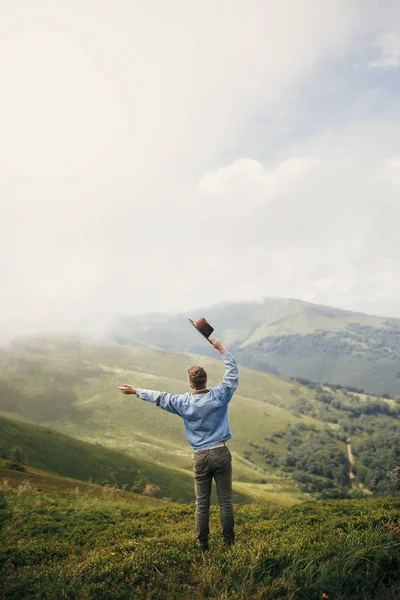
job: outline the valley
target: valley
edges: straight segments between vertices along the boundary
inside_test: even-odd
[[[121,395],[116,387],[125,382],[141,387],[176,392],[187,390],[186,369],[189,364],[201,362],[209,374],[210,385],[216,385],[224,375],[221,361],[185,353],[168,352],[147,347],[132,347],[87,343],[76,339],[32,338],[17,342],[0,355],[0,409],[5,418],[21,419],[59,432],[88,443],[99,450],[120,452],[125,456],[152,467],[154,473],[163,468],[185,484],[176,483],[176,490],[186,489],[182,496],[166,486],[160,471],[147,479],[164,490],[162,494],[180,501],[192,498],[191,453],[184,435],[183,424],[180,419],[134,397]],[[246,498],[291,504],[323,494],[348,495],[348,466],[346,440],[351,436],[355,460],[354,494],[372,493],[368,484],[373,478],[383,489],[386,484],[386,473],[396,467],[400,451],[397,441],[399,405],[393,400],[372,398],[364,394],[283,379],[275,375],[241,367],[240,372],[240,386],[230,406],[230,416],[234,437],[230,445],[234,460],[235,489]],[[387,436],[393,439],[389,447],[385,446]],[[320,456],[320,463],[315,463],[312,456]],[[136,472],[144,469],[137,463]],[[372,451],[376,458],[370,461]]]

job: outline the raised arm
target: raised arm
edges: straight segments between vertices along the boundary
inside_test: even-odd
[[[226,403],[230,401],[234,393],[238,386],[238,380],[239,376],[238,367],[235,359],[231,353],[227,351],[220,340],[216,339],[212,339],[211,342],[214,347],[220,352],[226,368],[223,380],[215,389],[221,393]]]

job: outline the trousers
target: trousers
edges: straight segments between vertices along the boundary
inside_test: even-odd
[[[209,512],[212,480],[215,480],[220,510],[220,519],[222,527],[222,534],[225,545],[231,545],[234,541],[234,520],[232,496],[232,456],[227,446],[194,452],[193,458],[193,471],[195,483],[196,508],[195,513],[195,526],[198,546],[203,549],[207,549],[209,533]]]

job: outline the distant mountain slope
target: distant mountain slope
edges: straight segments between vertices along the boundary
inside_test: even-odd
[[[391,319],[306,303],[298,300],[269,298],[261,302],[223,304],[176,315],[152,315],[137,317],[127,317],[120,320],[108,334],[108,338],[123,344],[147,343],[164,349],[194,352],[212,356],[213,349],[197,335],[187,321],[189,317],[196,319],[204,315],[215,328],[215,334],[223,339],[234,352],[243,365],[288,377],[303,377],[322,383],[336,383],[363,388],[369,393],[399,395],[400,391],[400,319]]]

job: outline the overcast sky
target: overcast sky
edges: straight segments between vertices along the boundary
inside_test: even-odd
[[[288,297],[400,318],[400,2],[388,0],[73,0],[67,2],[0,0],[0,329],[20,332],[52,328],[75,328],[96,320],[100,324],[113,315],[188,309],[225,301],[257,300],[264,296]]]

